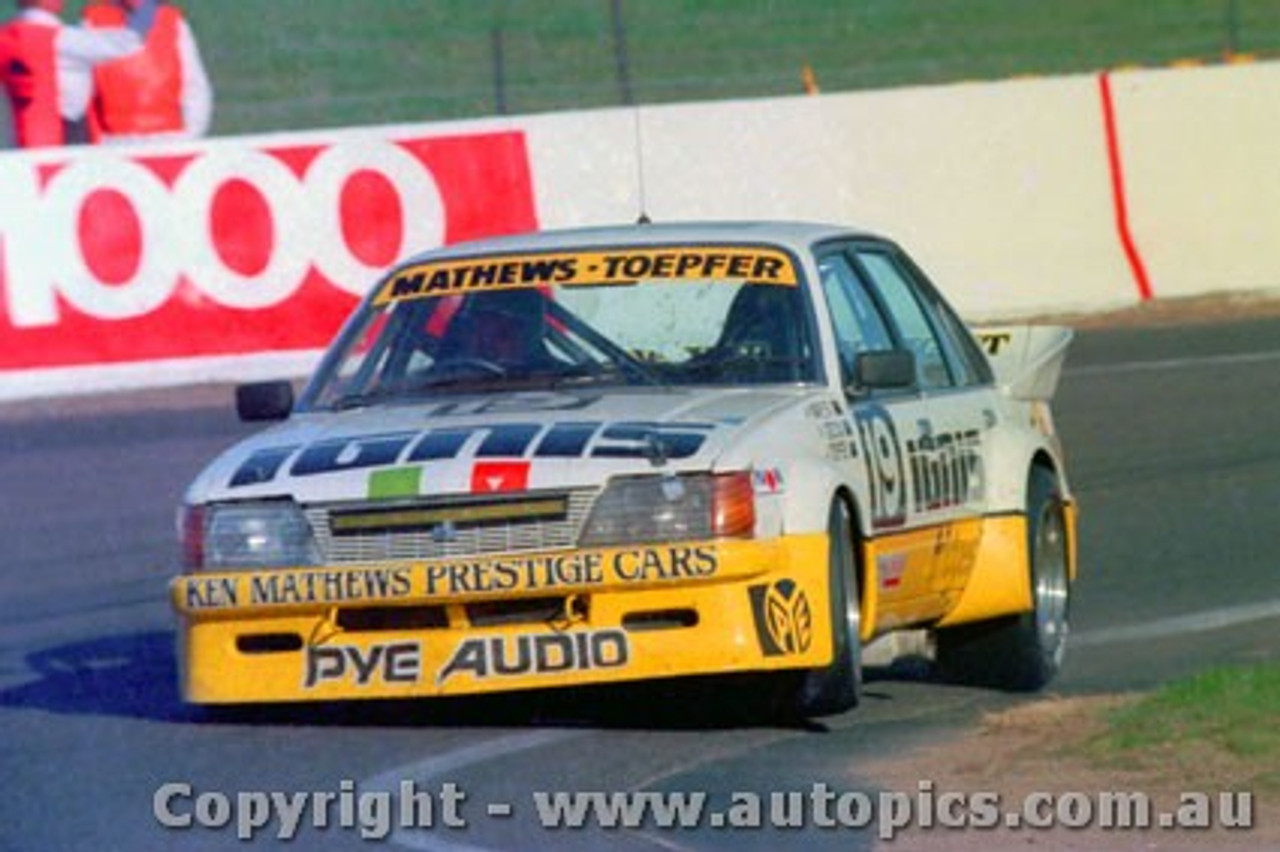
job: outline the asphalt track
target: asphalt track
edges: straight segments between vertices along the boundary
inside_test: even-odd
[[[164,830],[152,816],[152,795],[165,782],[187,782],[198,792],[380,790],[414,779],[426,791],[454,781],[468,796],[460,812],[470,827],[395,834],[388,849],[871,849],[872,836],[843,830],[551,832],[533,826],[530,790],[707,791],[717,803],[731,791],[808,791],[819,781],[836,790],[876,790],[859,769],[867,758],[960,735],[977,713],[1025,698],[935,684],[919,666],[872,673],[862,708],[819,725],[783,727],[736,713],[733,694],[658,689],[335,709],[215,723],[198,719],[175,698],[171,626],[163,591],[174,556],[172,509],[185,483],[213,452],[249,430],[234,421],[227,392],[208,388],[0,406],[0,542],[0,850],[123,850],[240,848],[232,830]],[[1076,589],[1072,647],[1056,692],[1077,693],[1141,688],[1218,663],[1280,658],[1280,427],[1280,319],[1226,324],[1088,332],[1075,344],[1057,400],[1057,420],[1069,447],[1072,478],[1082,502],[1082,578]],[[358,831],[303,828],[295,849],[363,849]],[[487,804],[511,803],[512,816],[488,816]]]

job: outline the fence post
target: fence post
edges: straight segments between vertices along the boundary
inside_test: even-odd
[[[622,103],[629,106],[635,104],[629,61],[625,22],[622,5],[622,0],[611,0],[611,14],[617,79]]]
[[[1238,0],[1226,0],[1226,37],[1225,56],[1229,59],[1239,53],[1239,17]]]
[[[491,35],[491,44],[494,80],[494,89],[495,107],[497,115],[507,115],[508,109],[506,90],[505,51],[504,34],[502,26],[492,28]]]

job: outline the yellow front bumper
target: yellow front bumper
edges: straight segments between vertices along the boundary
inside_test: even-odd
[[[180,618],[179,649],[181,688],[185,700],[201,704],[244,703],[452,695],[705,674],[818,667],[831,661],[826,535],[786,536],[772,541],[718,541],[379,565],[186,574],[171,583],[172,603]]]

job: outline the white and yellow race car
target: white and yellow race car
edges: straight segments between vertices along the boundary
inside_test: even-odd
[[[498,238],[430,251],[393,268],[367,295],[296,402],[288,382],[239,387],[240,417],[281,422],[224,453],[190,485],[181,512],[185,566],[170,588],[178,617],[182,693],[189,702],[208,705],[449,695],[698,675],[758,672],[798,713],[829,715],[857,704],[863,645],[894,630],[926,631],[948,676],[1009,689],[1039,689],[1062,662],[1075,564],[1075,510],[1048,406],[1071,333],[1050,327],[986,329],[978,341],[899,246],[883,238],[832,226],[792,223],[707,223],[613,227]]]

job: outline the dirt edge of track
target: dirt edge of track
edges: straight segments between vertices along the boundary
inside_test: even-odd
[[[1086,744],[1106,730],[1108,712],[1138,700],[1136,694],[1071,697],[1052,696],[983,716],[977,726],[947,740],[859,767],[885,789],[917,796],[927,787],[935,797],[947,793],[997,792],[1004,807],[1022,802],[1034,794],[1097,794],[1138,792],[1148,795],[1157,811],[1177,811],[1180,792],[1207,792],[1216,799],[1218,793],[1244,791],[1255,769],[1223,753],[1191,748],[1127,758],[1119,753],[1100,761],[1086,749]],[[1265,791],[1254,793],[1252,830],[1199,829],[1138,831],[1083,828],[968,830],[913,826],[884,847],[943,852],[971,852],[1039,846],[1062,852],[1073,850],[1116,852],[1123,850],[1255,849],[1280,847],[1280,802]]]

